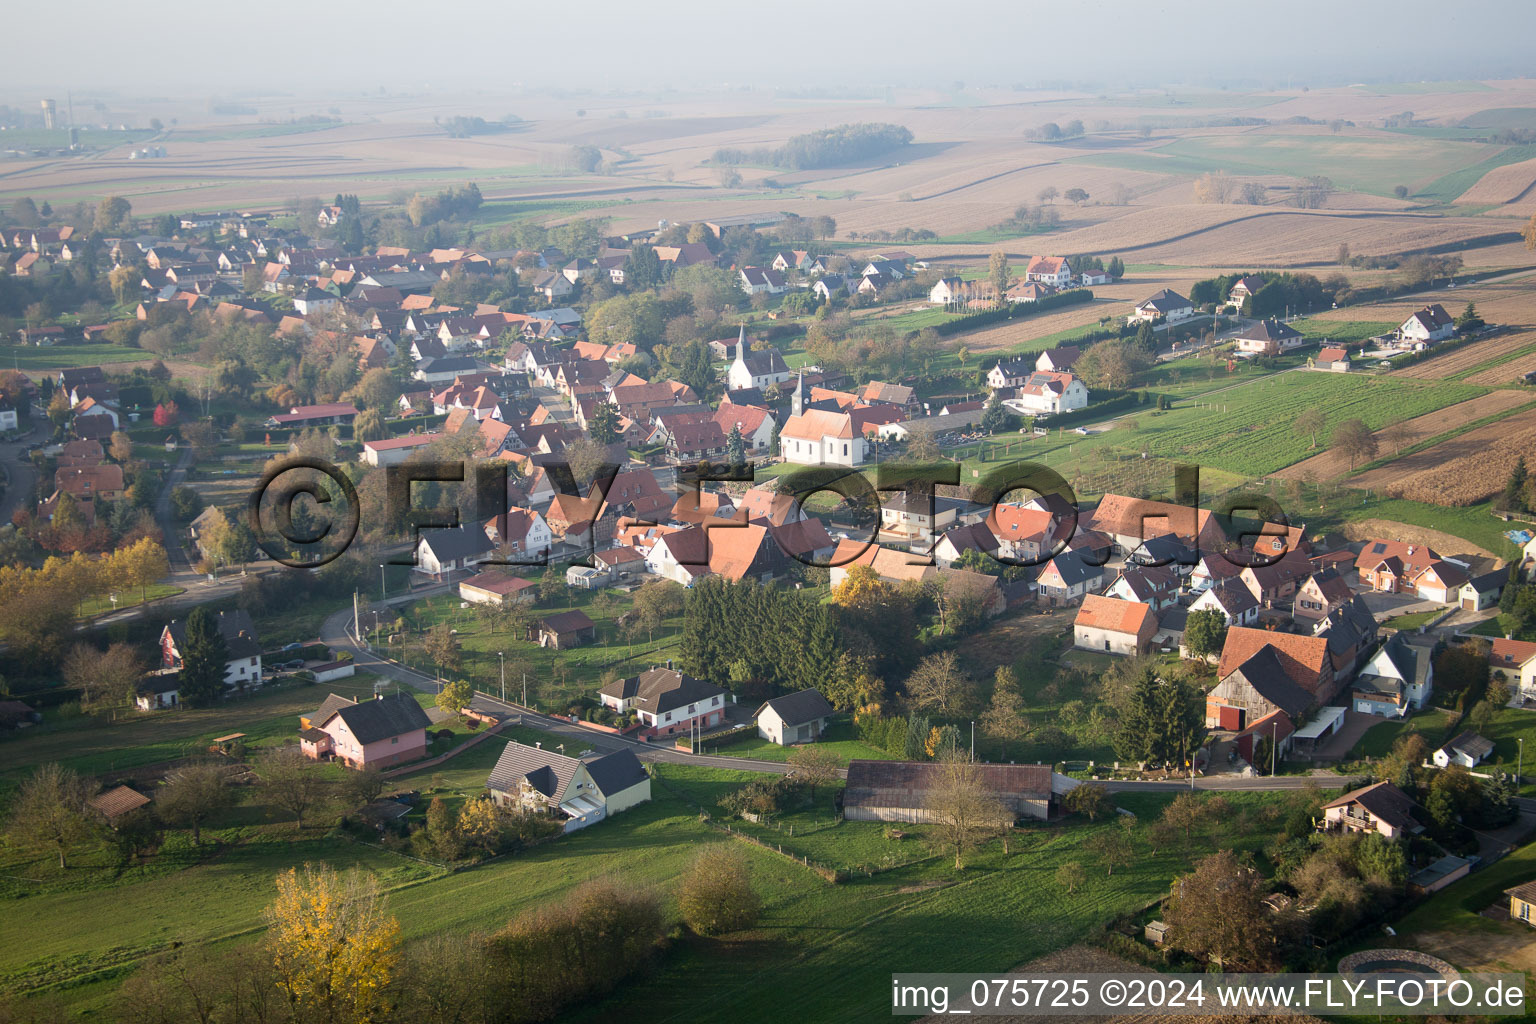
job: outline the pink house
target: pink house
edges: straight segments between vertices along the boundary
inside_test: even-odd
[[[301,746],[306,755],[316,760],[337,759],[354,768],[385,767],[425,756],[427,745],[426,732],[431,723],[421,705],[409,695],[377,695],[374,700],[328,707],[300,732]]]

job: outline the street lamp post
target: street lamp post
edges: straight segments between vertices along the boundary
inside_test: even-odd
[[[498,656],[500,663],[500,676],[501,698],[505,702],[505,679],[504,652],[498,651]]]
[[[387,598],[387,586],[385,580],[385,565],[381,563],[379,566],[381,575],[381,600]]]
[[[1516,791],[1517,796],[1521,783],[1523,764],[1523,738],[1517,737],[1518,750],[1517,757]]]

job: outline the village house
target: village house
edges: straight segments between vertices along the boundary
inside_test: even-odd
[[[1530,881],[1503,891],[1509,898],[1509,916],[1512,921],[1519,921],[1536,929],[1536,881]]]
[[[520,564],[544,564],[553,544],[552,533],[543,515],[531,509],[522,507],[509,507],[506,512],[489,519],[482,525],[487,537],[503,555],[517,556],[515,561]]]
[[[1403,633],[1395,633],[1377,650],[1360,670],[1351,686],[1350,705],[1355,711],[1391,718],[1401,718],[1426,706],[1433,689],[1433,646],[1412,643]]]
[[[241,610],[220,611],[216,615],[216,626],[225,643],[226,655],[224,682],[227,687],[243,687],[259,686],[262,681],[262,656],[255,625],[248,612]],[[186,620],[176,619],[163,627],[159,642],[162,669],[179,671],[182,667],[182,654],[186,644]]]
[[[1336,569],[1330,568],[1310,574],[1297,588],[1292,604],[1292,619],[1312,625],[1323,619],[1328,613],[1350,601],[1354,595],[1348,584]]]
[[[1072,273],[1069,262],[1066,258],[1050,256],[1033,256],[1026,266],[1023,276],[1025,281],[1047,285],[1060,290],[1071,285]]]
[[[1517,686],[1520,695],[1526,699],[1536,699],[1536,642],[1521,641],[1507,638],[1493,640],[1489,655],[1490,671],[1501,675],[1513,685]]]
[[[353,768],[380,768],[423,757],[427,748],[426,733],[432,722],[415,698],[407,694],[380,694],[371,700],[342,704],[329,709],[324,717],[300,731],[301,750],[315,760],[338,760]]]
[[[1236,310],[1240,310],[1246,301],[1250,299],[1262,289],[1266,283],[1265,277],[1257,275],[1246,275],[1234,283],[1229,291],[1227,305]]]
[[[758,735],[780,746],[787,746],[801,743],[814,742],[819,739],[834,711],[823,695],[815,689],[804,690],[773,698],[763,703],[754,714]]]
[[[1413,579],[1414,592],[1422,599],[1442,604],[1453,604],[1457,602],[1462,586],[1469,581],[1471,575],[1464,564],[1445,559],[1439,559],[1424,567]]]
[[[416,544],[413,570],[442,579],[445,574],[466,570],[475,563],[486,560],[493,552],[493,544],[482,527],[474,524],[463,524],[456,528],[421,530]]]
[[[1472,577],[1458,589],[1457,596],[1459,607],[1463,610],[1475,611],[1485,609],[1496,605],[1509,578],[1508,571],[1502,567]]]
[[[936,305],[947,306],[961,302],[968,295],[969,289],[965,281],[958,277],[941,277],[930,290],[928,297],[930,302]]]
[[[1133,656],[1147,653],[1157,630],[1157,620],[1153,608],[1148,604],[1112,597],[1089,594],[1084,597],[1074,622],[1074,647],[1085,650]]]
[[[538,585],[532,580],[493,570],[477,574],[460,582],[458,588],[459,598],[474,604],[504,607],[516,604],[531,604],[537,599]]]
[[[1070,371],[1077,361],[1081,354],[1081,348],[1077,346],[1063,345],[1040,352],[1035,362],[1035,370],[1043,372],[1055,372],[1064,373]]]
[[[1296,722],[1312,707],[1330,702],[1337,688],[1333,665],[1326,638],[1301,636],[1239,626],[1230,626],[1217,667],[1218,686],[1207,695],[1206,719],[1208,726],[1234,730],[1277,709],[1284,711]]]
[[[1180,577],[1169,568],[1160,566],[1138,566],[1128,563],[1121,573],[1105,591],[1105,596],[1149,605],[1156,612],[1177,603],[1180,587]]]
[[[1189,608],[1190,612],[1212,610],[1221,612],[1228,626],[1247,626],[1257,621],[1262,607],[1251,591],[1238,577],[1230,577],[1213,584],[1202,591]]]
[[[786,289],[785,280],[780,272],[771,268],[749,267],[742,268],[739,272],[740,288],[748,295],[768,294],[773,295],[782,294]]]
[[[1395,541],[1368,540],[1354,562],[1360,582],[1374,590],[1389,593],[1415,593],[1414,581],[1422,571],[1440,560],[1440,556],[1427,546]]]
[[[1081,379],[1070,373],[1050,371],[1035,371],[1018,387],[1015,397],[1003,400],[1004,407],[1027,416],[1058,414],[1087,408],[1090,393]]]
[[[1377,833],[1389,839],[1396,839],[1423,831],[1412,815],[1413,800],[1391,782],[1381,782],[1349,792],[1324,805],[1325,827],[1331,830],[1336,829],[1355,832]]]
[[[564,817],[565,833],[584,828],[651,799],[650,777],[632,751],[626,749],[581,760],[512,740],[503,749],[485,784],[489,795],[498,806],[518,813],[542,813]]]
[[[1133,313],[1127,318],[1131,322],[1151,322],[1160,318],[1169,323],[1179,322],[1194,315],[1194,307],[1190,300],[1169,289],[1161,289],[1135,307]]]
[[[618,680],[603,687],[599,692],[600,703],[622,715],[634,713],[648,736],[671,736],[677,734],[699,734],[723,724],[730,696],[724,689],[674,669],[669,661],[665,668],[655,666],[634,676]]]
[[[1048,605],[1057,607],[1077,604],[1087,595],[1097,591],[1103,587],[1106,572],[1103,566],[1089,563],[1093,552],[1083,548],[1070,548],[1053,557],[1043,568],[1036,581],[1037,593]]]
[[[1441,304],[1436,303],[1428,306],[1410,315],[1398,328],[1397,333],[1400,340],[1414,343],[1414,348],[1421,348],[1434,343],[1450,339],[1455,333],[1454,320]]]
[[[1303,335],[1279,320],[1262,320],[1243,329],[1235,337],[1237,352],[1259,356],[1275,356],[1302,346],[1306,342]]]
[[[1039,369],[1038,360],[1032,362],[1025,356],[1000,359],[987,376],[987,384],[994,392],[1018,387]]]
[[[362,443],[359,461],[372,466],[391,466],[403,463],[413,456],[441,440],[445,435],[441,433],[423,433],[372,441],[366,441]]]
[[[944,767],[941,763],[854,759],[849,762],[847,780],[843,795],[843,813],[846,820],[902,822],[917,824],[933,823],[936,819],[930,794],[942,782]],[[1058,795],[1075,786],[1075,781],[1055,774],[1049,765],[981,764],[974,766],[985,787],[1004,807],[1013,821],[1023,819],[1046,820],[1050,815]]]
[[[1453,764],[1468,769],[1475,768],[1493,753],[1494,745],[1492,741],[1472,731],[1463,731],[1435,751],[1431,758],[1438,767],[1445,768]]]

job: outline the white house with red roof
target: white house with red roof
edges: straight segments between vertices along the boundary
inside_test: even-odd
[[[1147,652],[1157,629],[1157,617],[1149,604],[1089,593],[1084,598],[1074,622],[1074,647],[1085,650],[1133,656]]]
[[[413,455],[443,438],[443,433],[433,433],[411,434],[398,437],[363,442],[359,460],[371,466],[389,466],[403,463]]]
[[[1088,405],[1088,388],[1073,373],[1053,371],[1034,371],[1018,389],[1015,397],[1004,401],[1004,406],[1026,415],[1047,415],[1068,412],[1084,408]]]
[[[1025,281],[1043,284],[1056,288],[1065,288],[1070,285],[1072,277],[1071,269],[1067,259],[1053,256],[1033,256],[1027,266],[1023,275]]]

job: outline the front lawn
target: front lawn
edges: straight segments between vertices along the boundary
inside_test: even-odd
[[[1396,616],[1385,621],[1382,625],[1394,629],[1405,631],[1413,631],[1444,613],[1444,609],[1437,608],[1423,611]]]
[[[857,738],[851,721],[837,720],[829,724],[817,746],[836,754],[840,765],[846,765],[850,759],[896,759],[894,756]],[[780,746],[753,732],[748,738],[713,745],[707,737],[699,753],[704,754],[747,758],[779,762],[787,761],[793,746]]]
[[[83,602],[79,607],[78,615],[82,618],[89,618],[128,608],[183,593],[184,588],[165,583],[153,583],[144,588],[129,588],[118,593],[116,602],[105,596],[92,597]]]
[[[1446,733],[1454,719],[1454,714],[1448,710],[1436,708],[1427,708],[1406,719],[1385,721],[1371,727],[1363,736],[1352,752],[1357,757],[1381,758],[1389,754],[1393,745],[1399,738],[1412,733],[1420,733],[1432,749],[1437,748],[1446,738]]]

